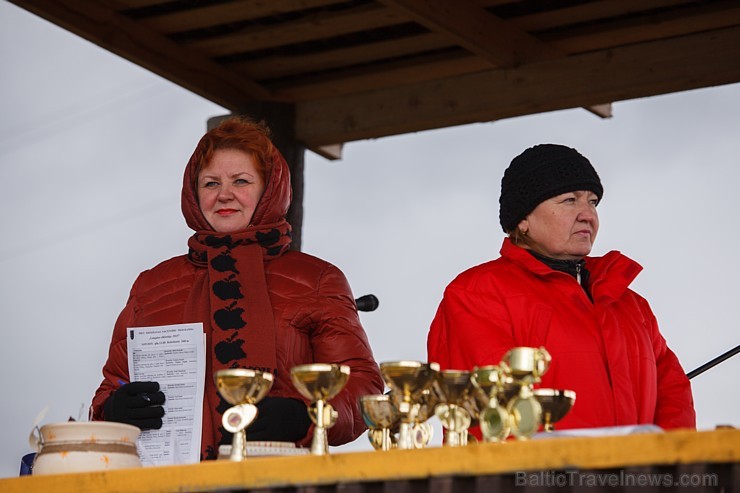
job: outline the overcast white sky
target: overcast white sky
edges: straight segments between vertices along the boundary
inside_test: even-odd
[[[345,272],[357,296],[372,292],[380,298],[380,309],[361,316],[378,361],[426,358],[426,333],[446,284],[463,269],[496,257],[503,237],[498,222],[500,179],[511,158],[535,143],[554,142],[575,147],[591,160],[604,182],[605,194],[600,209],[601,229],[593,254],[618,249],[646,267],[632,287],[650,301],[666,338],[687,372],[740,343],[740,266],[737,253],[740,204],[740,84],[615,103],[614,118],[605,121],[578,109],[347,144],[342,162],[331,162],[307,153],[303,250],[332,262]],[[0,478],[17,475],[34,417],[48,404],[47,423],[83,415],[100,380],[113,325],[137,273],[184,251],[189,233],[178,207],[182,171],[210,116],[225,114],[225,110],[4,1],[0,1],[0,169],[2,178],[0,268]],[[736,390],[740,356],[692,380],[700,430],[720,424],[740,425],[740,395]],[[365,436],[343,450],[370,450]]]

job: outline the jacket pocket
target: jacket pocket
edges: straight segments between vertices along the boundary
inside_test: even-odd
[[[523,296],[516,296],[518,297],[508,299],[507,302],[512,316],[514,339],[519,346],[534,347],[545,346],[546,348],[553,317],[553,308],[541,302],[533,302],[530,298]]]

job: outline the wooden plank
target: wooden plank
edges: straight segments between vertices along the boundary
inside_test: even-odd
[[[171,2],[173,0],[110,0],[110,6],[118,10],[132,9],[148,7],[159,5]]]
[[[254,19],[305,10],[338,3],[338,0],[287,0],[260,2],[252,0],[240,0],[232,2],[196,7],[183,11],[160,15],[143,19],[142,23],[152,29],[167,34],[210,27],[230,23]]]
[[[231,110],[239,108],[234,102],[242,103],[257,99],[271,99],[270,92],[253,81],[233,73],[219,65],[194,53],[185,50],[181,47],[93,0],[66,0],[62,2],[50,2],[43,0],[11,0],[16,4],[98,45],[162,76],[179,85]]]
[[[297,105],[297,136],[310,148],[325,144],[372,138],[447,126],[500,119],[529,114],[649,96],[740,81],[740,26],[707,33],[702,33],[529,64],[516,69],[496,70],[417,84],[301,103]]]
[[[484,58],[496,67],[511,67],[537,60],[556,58],[562,54],[544,43],[468,0],[458,0],[454,2],[441,2],[433,0],[380,0],[384,4],[404,11],[414,20],[432,31],[444,33],[456,41],[459,45]]]
[[[55,475],[0,479],[0,490],[4,493],[80,493],[89,492],[102,493],[125,492],[154,493],[221,491],[273,491],[284,487],[304,485],[308,491],[321,491],[321,485],[334,485],[358,482],[403,481],[450,476],[481,476],[529,471],[571,470],[582,471],[687,464],[737,464],[740,460],[740,430],[731,429],[706,432],[682,431],[593,438],[568,438],[472,444],[466,447],[434,447],[423,449],[358,452],[320,456],[254,457],[241,462],[212,461],[195,464]]]
[[[566,6],[532,14],[528,14],[509,19],[521,29],[530,32],[558,28],[565,26],[591,22],[632,14],[636,14],[663,8],[679,6],[683,4],[695,3],[694,0],[652,0],[648,1],[642,0],[600,0],[579,4]]]
[[[317,72],[355,65],[359,62],[368,63],[420,53],[450,46],[449,40],[436,33],[423,33],[423,34],[347,47],[341,47],[309,54],[286,56],[275,56],[256,59],[251,61],[228,64],[228,67],[256,79],[267,79],[297,75],[303,73]]]
[[[329,96],[350,96],[382,87],[397,87],[403,85],[458,76],[490,69],[490,62],[461,50],[455,54],[435,54],[419,57],[412,62],[404,60],[392,63],[383,64],[383,71],[372,68],[355,70],[341,78],[330,78],[326,80],[319,78],[312,82],[303,82],[299,85],[292,85],[282,89],[278,87],[273,88],[275,97],[281,100],[296,101],[306,101],[323,98]]]
[[[581,53],[603,49],[610,47],[635,43],[740,25],[740,6],[736,0],[684,9],[669,11],[644,18],[632,19],[576,29],[564,36],[557,34],[550,39],[548,35],[543,37],[559,49],[569,53]]]
[[[407,20],[404,15],[387,7],[370,4],[346,11],[316,14],[300,20],[283,23],[272,26],[247,29],[241,32],[191,42],[188,46],[210,56],[222,56],[237,53],[244,53],[262,49],[320,39],[403,23]]]

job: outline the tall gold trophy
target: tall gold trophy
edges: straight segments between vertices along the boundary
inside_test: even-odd
[[[512,434],[521,440],[528,439],[537,432],[542,418],[542,406],[533,393],[533,384],[538,383],[543,375],[547,370],[551,361],[551,355],[542,347],[538,348],[526,347],[516,347],[507,352],[502,359],[501,366],[503,373],[513,381],[519,388],[518,395],[508,402],[507,410],[511,418]]]
[[[377,395],[365,395],[360,398],[360,405],[364,421],[368,427],[368,437],[374,449],[377,450],[386,451],[396,447],[396,441],[393,434],[394,430],[398,428],[400,418],[400,414],[393,401],[390,395],[384,394]]]
[[[397,448],[402,449],[410,449],[417,448],[416,443],[420,443],[420,439],[415,439],[414,431],[423,438],[425,429],[419,427],[423,393],[432,386],[438,375],[439,367],[438,363],[424,363],[417,361],[395,361],[380,363],[380,369],[386,384],[390,388],[400,415],[399,434]]]
[[[315,363],[297,366],[291,369],[291,378],[295,387],[303,396],[312,401],[308,408],[309,416],[315,426],[310,450],[313,455],[327,455],[329,452],[327,432],[336,422],[338,414],[327,401],[333,398],[344,388],[350,375],[350,367],[344,365]]]
[[[435,409],[439,401],[438,388],[433,382],[432,386],[424,390],[421,394],[418,400],[419,406],[418,413],[416,417],[416,421],[412,429],[413,444],[415,448],[423,448],[427,446],[432,439],[433,431],[433,427],[428,421],[434,414]]]
[[[443,370],[440,374],[437,384],[440,396],[440,402],[435,409],[435,414],[441,422],[446,431],[444,442],[444,446],[463,446],[468,444],[468,430],[473,418],[468,410],[476,407],[472,401],[474,398],[472,394],[474,387],[470,377],[470,372],[457,370]]]
[[[222,423],[225,429],[233,434],[231,453],[229,459],[233,461],[242,461],[247,457],[246,438],[246,429],[254,420],[258,413],[256,405],[269,391],[273,383],[273,375],[270,373],[238,368],[220,370],[215,373],[214,378],[219,393],[228,403],[234,405],[223,414]]]
[[[505,440],[511,432],[511,423],[509,414],[506,408],[507,398],[505,392],[505,378],[500,367],[496,365],[475,367],[471,375],[471,381],[478,390],[486,403],[485,408],[479,412],[479,421],[484,440],[491,442],[497,442]]]

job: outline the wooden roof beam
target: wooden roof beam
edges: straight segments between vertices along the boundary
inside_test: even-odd
[[[454,2],[441,2],[433,0],[379,0],[384,4],[402,10],[418,22],[434,32],[441,32],[455,39],[459,45],[489,61],[495,67],[515,67],[528,62],[561,58],[566,54],[491,13],[469,0],[458,0]],[[600,117],[611,117],[611,105],[607,103],[597,107],[585,109]]]
[[[369,4],[343,11],[318,13],[303,18],[275,25],[256,27],[228,34],[216,36],[189,42],[189,47],[213,57],[231,55],[237,53],[245,53],[279,46],[323,39],[407,22],[406,17],[393,9],[389,9],[381,5]]]
[[[259,18],[319,7],[336,3],[337,0],[286,0],[262,2],[256,2],[252,0],[239,0],[226,3],[207,4],[203,6],[196,6],[187,10],[153,16],[141,21],[146,25],[156,30],[167,34],[210,27],[218,25]]]
[[[441,32],[455,39],[459,45],[486,59],[495,67],[514,67],[528,62],[561,57],[562,53],[487,11],[469,0],[457,0],[453,2],[443,2],[432,0],[379,0],[384,4],[404,12],[417,22],[434,32]]]
[[[310,149],[327,144],[380,137],[454,125],[488,121],[549,111],[599,104],[604,101],[618,101],[740,81],[740,26],[711,32],[695,34],[528,64],[514,69],[499,69],[455,77],[446,81],[431,81],[390,89],[371,91],[359,94],[299,103],[296,109],[296,136]]]
[[[184,49],[165,37],[144,27],[111,9],[103,2],[92,0],[66,0],[62,2],[42,0],[10,0],[15,4],[147,69],[191,91],[231,110],[237,109],[233,103],[272,99],[272,93],[252,80],[232,73],[220,65],[189,50]]]

